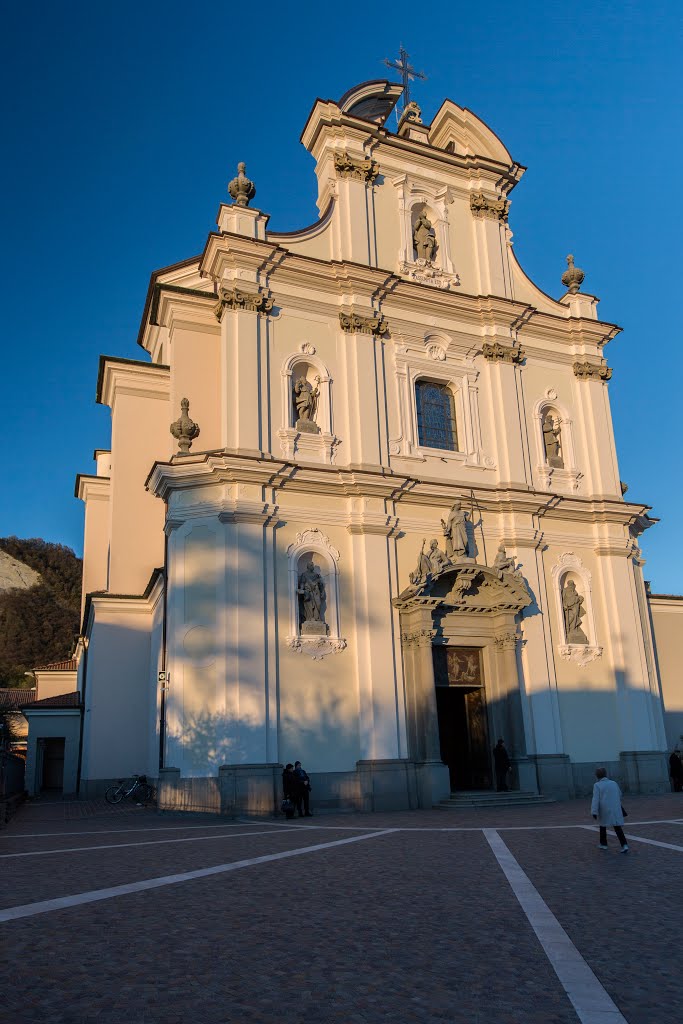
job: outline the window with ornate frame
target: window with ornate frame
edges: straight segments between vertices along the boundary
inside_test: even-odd
[[[458,452],[458,443],[454,397],[448,385],[428,380],[418,380],[415,384],[415,394],[419,445],[424,447]]]

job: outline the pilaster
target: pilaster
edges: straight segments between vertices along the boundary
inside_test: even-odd
[[[421,762],[441,762],[441,757],[432,650],[432,644],[435,633],[430,608],[416,607],[401,612],[401,632],[405,666],[407,719],[410,757]]]
[[[351,527],[352,567],[352,586],[355,628],[355,642],[360,714],[359,731],[362,760],[391,760],[404,755],[404,730],[402,709],[403,681],[394,641],[398,623],[398,613],[393,609],[392,602],[390,540],[385,529],[375,531],[361,526]]]
[[[343,335],[340,345],[345,372],[348,398],[348,437],[344,441],[349,463],[357,465],[389,465],[388,438],[385,404],[379,400],[384,387],[384,354],[382,336],[388,331],[388,323],[381,317],[368,311],[365,315],[344,312],[340,314],[340,325]]]
[[[228,300],[219,305],[221,329],[221,375],[222,447],[236,448],[246,454],[253,454],[270,447],[270,441],[267,435],[268,411],[263,397],[269,393],[267,384],[268,362],[268,314],[272,307],[272,300],[266,299],[262,293],[254,293],[253,301],[245,303]],[[222,289],[224,293],[234,296],[235,290]]]
[[[485,358],[488,365],[488,377],[491,391],[492,419],[496,426],[495,443],[496,441],[498,472],[500,486],[527,486],[531,479],[526,457],[520,411],[523,407],[518,385],[518,370],[516,364],[521,351],[517,348],[509,347],[516,358],[503,358],[498,351],[508,346],[487,345],[489,351],[485,351]]]

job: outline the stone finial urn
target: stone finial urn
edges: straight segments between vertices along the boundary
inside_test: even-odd
[[[237,168],[238,173],[237,177],[231,180],[228,186],[228,191],[236,205],[244,207],[248,206],[249,201],[254,198],[256,191],[255,185],[250,179],[246,177],[246,164],[243,162],[239,162]]]
[[[170,432],[178,441],[178,445],[180,450],[180,454],[184,455],[188,454],[194,439],[200,435],[200,428],[188,415],[190,401],[186,398],[181,399],[181,416],[170,425]]]
[[[570,294],[576,294],[579,290],[585,276],[584,271],[579,268],[574,266],[574,258],[571,254],[566,257],[568,268],[563,274],[561,280]]]

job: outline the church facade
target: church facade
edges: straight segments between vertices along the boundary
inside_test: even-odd
[[[582,290],[583,275],[570,256],[557,300],[537,289],[518,265],[511,243],[509,197],[525,170],[481,119],[447,99],[428,125],[415,104],[407,104],[395,132],[388,125],[402,88],[382,80],[356,86],[337,102],[316,100],[301,137],[315,162],[320,217],[313,225],[291,233],[272,232],[242,164],[201,254],[153,274],[138,338],[144,359],[101,358],[97,397],[111,409],[111,450],[96,450],[97,473],[78,476],[76,493],[85,503],[83,634],[76,657],[83,708],[80,792],[94,795],[117,777],[141,771],[158,780],[162,807],[273,812],[283,763],[300,759],[311,777],[317,807],[368,809],[430,806],[455,791],[493,787],[492,746],[503,737],[512,763],[511,787],[562,798],[587,791],[600,762],[633,793],[668,790],[664,719],[638,538],[651,523],[646,505],[630,503],[622,492],[610,408],[605,347],[620,329],[599,319],[597,298]]]

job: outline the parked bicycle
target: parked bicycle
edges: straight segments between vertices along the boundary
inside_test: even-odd
[[[140,804],[146,804],[152,801],[154,797],[154,792],[153,788],[147,781],[146,775],[134,775],[131,780],[119,780],[117,784],[108,788],[105,794],[106,801],[113,805],[121,802],[125,798],[133,799]]]

